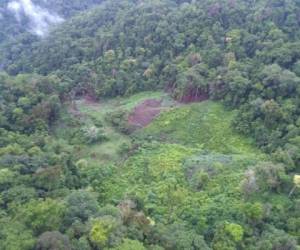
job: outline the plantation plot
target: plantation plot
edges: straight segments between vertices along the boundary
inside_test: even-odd
[[[136,128],[142,128],[150,124],[160,113],[164,111],[168,111],[171,107],[178,105],[178,104],[172,101],[170,102],[164,102],[163,99],[157,100],[159,99],[149,99],[147,100],[135,107],[128,117],[128,123]]]
[[[236,154],[245,153],[254,153],[257,151],[253,146],[252,140],[236,133],[231,126],[231,122],[235,114],[226,110],[221,104],[208,101],[187,105],[174,108],[168,112],[163,113],[148,126],[143,130],[136,133],[137,137],[147,138],[147,137],[164,142],[178,143],[210,151],[225,153],[232,153]]]
[[[104,193],[103,199],[108,202],[118,202],[129,197],[139,200],[144,206],[144,210],[154,220],[158,223],[170,223],[174,221],[180,221],[197,227],[199,231],[214,227],[220,220],[225,218],[229,220],[235,221],[234,217],[243,202],[239,188],[240,183],[248,166],[255,165],[258,160],[264,157],[252,144],[251,140],[236,134],[230,126],[233,113],[225,110],[221,104],[210,102],[205,102],[172,108],[160,114],[147,126],[135,132],[134,137],[138,140],[146,139],[135,153],[129,157],[121,168],[116,167],[110,178],[106,178],[101,188]],[[141,109],[147,107],[147,100],[133,109],[135,114],[143,114]],[[151,102],[153,108],[161,103],[157,102]],[[228,204],[232,204],[232,210],[225,209]]]
[[[129,124],[139,127],[143,127],[151,123],[152,120],[160,113],[162,108],[161,105],[161,100],[150,99],[145,101],[141,104],[137,106],[129,116],[128,120]]]
[[[141,123],[145,125],[149,123],[155,118],[157,114],[166,109],[174,103],[169,96],[161,92],[144,92],[132,96],[128,98],[117,98],[105,100],[97,102],[86,98],[80,99],[74,102],[69,109],[69,113],[73,116],[76,121],[80,123],[81,130],[84,129],[88,131],[99,129],[103,136],[104,140],[97,142],[91,144],[81,150],[80,155],[84,156],[88,156],[90,162],[107,163],[119,161],[123,152],[131,146],[131,140],[129,136],[123,133],[121,128],[138,128],[137,124]],[[67,132],[68,128],[64,128],[63,131]]]

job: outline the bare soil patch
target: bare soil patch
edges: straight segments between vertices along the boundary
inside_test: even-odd
[[[137,127],[144,127],[151,123],[160,113],[160,112],[167,107],[162,107],[162,100],[152,99],[148,99],[134,108],[134,109],[131,113],[128,118],[128,122],[130,126]]]
[[[204,91],[202,91],[199,89],[193,87],[189,87],[191,88],[188,88],[182,96],[181,96],[179,101],[182,103],[186,103],[201,102],[209,99],[209,97],[208,90]]]
[[[95,106],[93,105],[98,105],[99,103],[98,101],[94,96],[90,95],[85,95],[83,99],[86,105]]]

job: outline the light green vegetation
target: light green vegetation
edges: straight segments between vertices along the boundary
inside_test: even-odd
[[[224,107],[219,103],[215,103],[207,100],[206,102],[198,103],[176,108],[169,112],[165,112],[160,116],[151,124],[147,128],[140,132],[140,135],[150,137],[156,140],[178,143],[210,151],[225,153],[232,153],[236,154],[245,153],[258,153],[258,149],[254,148],[250,139],[237,134],[231,126],[231,123],[235,114],[235,112],[226,111]]]
[[[169,102],[169,96],[159,93],[143,93],[124,99],[114,99],[99,103],[77,102],[78,109],[84,118],[85,123],[100,124],[107,137],[106,141],[85,146],[80,152],[80,157],[84,160],[77,163],[87,189],[98,194],[101,205],[112,204],[118,204],[125,200],[135,200],[144,213],[148,216],[154,224],[162,224],[182,223],[202,234],[213,228],[217,228],[221,225],[232,225],[238,229],[241,221],[253,221],[262,219],[262,210],[261,203],[268,202],[270,206],[279,209],[287,204],[282,204],[282,195],[276,194],[269,197],[254,194],[248,201],[254,206],[245,203],[245,195],[241,186],[248,169],[254,167],[257,163],[269,159],[256,148],[252,140],[237,133],[231,125],[235,115],[234,111],[226,110],[222,104],[211,101],[183,105],[178,105],[163,112],[148,126],[136,131],[130,135],[123,134],[115,129],[105,118],[107,114],[119,110],[131,111],[138,105],[147,99],[157,98]],[[122,147],[127,154],[121,154]],[[135,149],[130,148],[135,144]]]
[[[144,101],[148,99],[162,99],[162,98],[166,100],[171,99],[165,93],[159,92],[143,92],[138,94],[126,98],[122,97],[105,100],[98,102],[100,103],[89,104],[82,100],[77,100],[77,106],[80,112],[81,112],[93,119],[98,121],[105,122],[105,114],[118,110],[123,110],[130,111],[136,106]]]
[[[42,17],[49,13],[54,17],[60,16],[66,21],[54,24],[51,20],[41,27],[34,21],[38,16],[29,15],[24,9],[24,1],[1,0],[0,8],[0,226],[0,250],[223,250],[300,250],[300,162],[300,31],[299,26],[300,0],[259,0],[255,1],[239,0],[50,0],[44,1],[32,0],[32,7]],[[36,36],[34,30],[43,28],[44,37]]]
[[[124,166],[115,170],[115,174],[109,179],[104,182],[104,187],[107,199],[111,201],[116,201],[121,200],[125,197],[138,197],[145,205],[146,210],[155,220],[169,222],[176,220],[184,219],[197,211],[203,218],[212,213],[219,213],[216,209],[218,206],[224,213],[223,209],[226,204],[230,204],[237,209],[241,202],[241,195],[239,186],[245,169],[249,164],[256,164],[256,159],[251,156],[228,156],[228,162],[224,163],[220,162],[219,156],[212,154],[206,155],[196,149],[176,144],[164,144],[155,143],[146,145],[135,155],[126,161]],[[201,188],[193,187],[193,182],[198,181],[193,179],[201,170],[202,167],[203,172],[208,174],[208,180],[203,183]],[[232,219],[235,209],[227,211],[227,218]],[[211,162],[210,169],[208,169],[204,159],[209,157]],[[193,176],[189,176],[189,170],[194,171]],[[193,160],[192,168],[188,163]],[[199,217],[197,223],[203,223]],[[200,161],[194,161],[195,157]],[[192,169],[196,166],[196,170]],[[197,218],[189,218],[193,220]],[[216,223],[215,219],[212,223]]]
[[[79,153],[82,158],[87,158],[89,164],[96,165],[104,163],[109,163],[116,162],[121,159],[122,151],[129,147],[130,147],[131,141],[129,137],[119,132],[106,120],[106,116],[110,113],[120,110],[123,110],[129,112],[139,104],[148,99],[161,99],[165,102],[171,102],[171,98],[163,92],[143,92],[127,98],[122,97],[99,101],[101,102],[87,102],[82,99],[76,101],[75,103],[77,116],[73,117],[73,124],[65,125],[64,120],[70,122],[70,115],[65,114],[65,113],[55,131],[57,136],[64,138],[67,135],[72,136],[72,132],[75,128],[87,126],[87,127],[94,126],[100,127],[103,134],[107,139],[101,142],[91,144],[87,147],[81,147]]]
[[[84,116],[85,122],[93,123],[98,124],[102,124],[104,133],[108,140],[102,143],[95,144],[83,151],[83,155],[89,155],[92,162],[109,162],[113,161],[114,162],[120,159],[120,152],[122,151],[122,147],[130,147],[130,141],[129,137],[117,131],[106,121],[105,116],[109,113],[119,110],[131,111],[137,105],[149,98],[154,99],[160,99],[164,97],[166,98],[166,95],[160,92],[144,92],[139,94],[134,95],[128,98],[117,98],[105,101],[98,103],[90,104],[83,101],[78,101],[77,106],[79,110]]]
[[[159,92],[146,92],[127,98],[117,98],[98,103],[88,103],[82,100],[77,101],[77,107],[80,112],[85,123],[100,124],[108,140],[101,143],[96,143],[83,148],[80,152],[80,157],[87,160],[90,171],[103,172],[107,163],[116,163],[100,182],[98,174],[88,184],[91,188],[100,193],[104,203],[108,202],[117,203],[125,198],[138,197],[144,205],[147,212],[154,220],[167,222],[183,219],[198,210],[203,218],[208,218],[212,208],[219,206],[224,213],[223,208],[228,203],[237,209],[229,210],[226,217],[230,220],[241,204],[240,183],[247,168],[265,157],[259,150],[254,147],[251,139],[247,138],[236,133],[231,125],[235,112],[226,110],[220,103],[209,101],[179,106],[164,112],[148,126],[135,132],[132,137],[142,144],[136,152],[126,160],[120,154],[122,147],[131,145],[131,138],[115,130],[105,119],[105,115],[120,109],[130,111],[147,99],[163,99],[166,103],[170,100],[168,96]],[[199,219],[200,226],[203,231],[206,222]],[[215,220],[210,223],[215,223],[220,215],[211,215]]]
[[[205,230],[208,219],[211,226],[218,222],[218,219],[225,218],[232,220],[243,204],[240,184],[246,169],[265,157],[252,144],[250,140],[235,133],[230,126],[234,113],[225,110],[221,104],[210,102],[200,103],[180,106],[162,114],[147,127],[135,133],[137,139],[146,138],[139,150],[119,167],[114,167],[114,173],[102,183],[100,189],[104,195],[105,202],[118,202],[125,198],[135,197],[142,202],[148,214],[156,221],[169,223],[173,221],[185,220],[196,224],[199,231]],[[225,204],[231,204],[232,209],[224,211]]]

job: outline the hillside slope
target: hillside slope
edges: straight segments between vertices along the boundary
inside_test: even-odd
[[[33,0],[3,0],[0,4],[0,223],[0,249],[9,250],[247,250],[298,250],[300,245],[300,33],[300,0],[203,0],[199,1],[179,0],[88,0],[80,1],[58,0],[41,1]]]

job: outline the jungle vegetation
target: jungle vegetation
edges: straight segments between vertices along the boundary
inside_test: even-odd
[[[6,8],[10,1],[4,0],[0,4],[0,249],[9,250],[233,250],[300,250],[300,0],[95,0],[73,1],[63,0],[31,1],[44,9],[60,16],[64,21],[50,28],[42,38],[29,29],[30,21],[24,12],[19,18]]]

